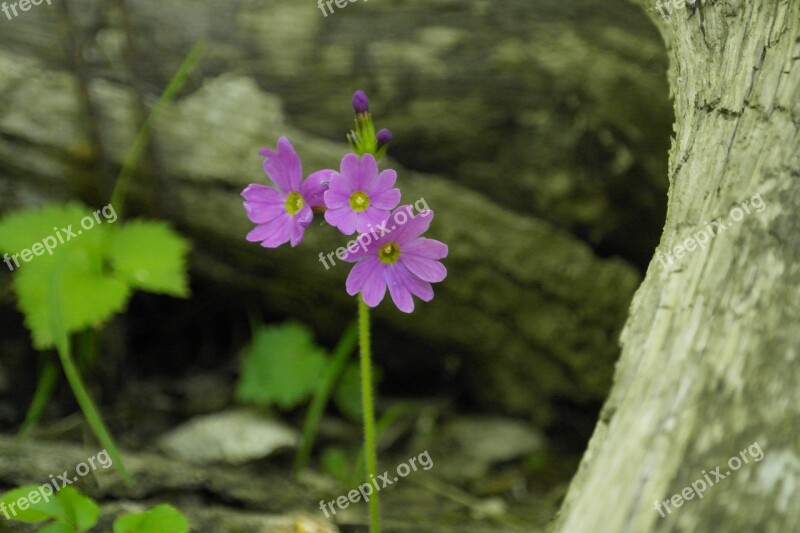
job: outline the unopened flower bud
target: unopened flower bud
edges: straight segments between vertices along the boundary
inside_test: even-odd
[[[392,135],[389,129],[384,128],[379,131],[376,136],[377,142],[377,146],[380,147],[388,145],[392,138]]]
[[[352,101],[353,107],[357,115],[358,114],[362,114],[368,112],[369,102],[367,96],[364,91],[358,90],[353,94]]]

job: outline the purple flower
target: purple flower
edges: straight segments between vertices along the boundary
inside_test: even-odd
[[[344,261],[356,263],[346,280],[346,290],[351,296],[361,292],[365,303],[371,307],[377,306],[384,298],[387,286],[393,301],[402,312],[411,313],[414,308],[413,294],[428,303],[434,296],[431,283],[443,281],[448,272],[440,260],[448,255],[448,246],[438,241],[420,237],[428,228],[433,218],[433,212],[427,209],[411,219],[412,208],[409,204],[395,210],[386,225],[391,225],[387,232],[373,241],[370,234],[363,234],[356,239],[361,248],[344,254]]]
[[[281,137],[277,144],[277,152],[266,148],[258,153],[266,158],[262,167],[276,187],[271,187],[259,184],[250,184],[241,194],[245,200],[244,204],[249,220],[256,224],[256,228],[249,232],[246,238],[251,242],[260,242],[263,247],[274,248],[290,241],[292,248],[301,242],[305,230],[311,223],[313,216],[311,207],[324,206],[323,197],[334,170],[324,170],[313,173],[303,182],[301,161],[287,137]]]
[[[325,218],[328,223],[336,227],[345,235],[350,235],[355,232],[364,233],[381,224],[389,217],[390,210],[397,206],[401,198],[400,190],[393,187],[397,177],[395,170],[385,170],[379,173],[376,159],[370,154],[365,154],[361,159],[355,154],[344,155],[341,161],[340,172],[331,171],[329,188],[324,194],[324,201],[327,208]]]
[[[363,90],[357,90],[353,95],[352,100],[352,104],[356,114],[362,114],[368,112],[369,104],[368,98],[366,94]]]

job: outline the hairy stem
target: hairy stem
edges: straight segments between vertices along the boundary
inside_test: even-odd
[[[365,459],[368,478],[373,479],[377,474],[377,456],[375,418],[373,405],[371,355],[370,344],[370,331],[369,308],[359,295],[359,333],[361,380],[363,411],[365,446]],[[369,503],[370,515],[370,533],[379,533],[379,514],[378,495],[375,491],[371,496]]]

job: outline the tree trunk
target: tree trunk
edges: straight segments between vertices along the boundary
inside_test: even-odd
[[[631,314],[621,337],[623,348],[612,391],[553,529],[566,532],[602,531],[627,532],[665,531],[786,532],[800,530],[800,398],[797,380],[800,357],[800,263],[800,3],[795,0],[744,0],[706,3],[691,17],[691,9],[675,10],[662,27],[670,54],[670,81],[675,102],[676,134],[670,154],[670,183],[668,216],[661,242],[633,302]],[[719,232],[700,247],[687,242],[709,225]],[[763,197],[764,210],[752,209],[755,195]],[[665,256],[683,243],[694,250]],[[751,213],[735,210],[748,200]],[[764,450],[760,461],[746,450]],[[719,220],[729,226],[725,231],[710,222]],[[639,3],[652,12],[650,0]],[[748,464],[732,459],[748,457]]]

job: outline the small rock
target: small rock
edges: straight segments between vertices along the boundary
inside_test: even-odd
[[[221,463],[239,464],[269,456],[278,450],[297,446],[300,436],[296,430],[280,422],[267,418],[263,415],[253,411],[242,409],[236,409],[210,415],[196,417],[178,427],[160,439],[160,447],[169,455],[197,464]]]
[[[443,478],[455,483],[460,483],[467,480],[485,480],[491,468],[497,464],[521,458],[543,447],[543,438],[537,430],[522,422],[510,418],[470,416],[458,418],[446,424],[442,431],[438,446],[432,447],[432,455],[437,448],[441,449],[437,472]]]
[[[445,428],[445,433],[454,440],[456,445],[466,454],[482,462],[493,464],[508,461],[522,457],[541,448],[543,440],[540,434],[530,426],[513,419],[494,417],[464,417],[455,420]]]

